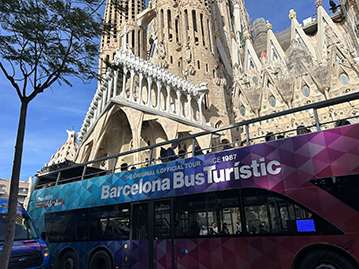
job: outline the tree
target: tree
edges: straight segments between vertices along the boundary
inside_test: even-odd
[[[73,2],[69,0],[0,0],[0,69],[15,90],[21,103],[11,180],[5,239],[0,257],[0,263],[7,268],[14,238],[17,201],[19,181],[28,104],[37,96],[56,82],[72,85],[65,77],[74,76],[84,81],[88,81],[96,76],[95,67],[98,55],[98,39],[101,35],[103,26],[100,15],[95,13],[106,0],[77,0]]]

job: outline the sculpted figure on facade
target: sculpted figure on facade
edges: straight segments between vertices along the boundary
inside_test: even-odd
[[[190,63],[192,59],[191,51],[190,48],[189,44],[186,44],[185,49],[185,56],[184,58],[187,63]]]
[[[158,52],[161,59],[163,59],[167,56],[166,55],[165,47],[162,41],[159,41],[157,44]]]
[[[161,67],[165,69],[169,68],[167,67],[169,66],[167,61],[166,60],[162,60],[161,63]]]
[[[194,75],[195,75],[196,71],[194,67],[191,65],[189,65],[188,68],[189,74]]]

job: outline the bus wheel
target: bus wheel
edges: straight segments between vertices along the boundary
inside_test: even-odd
[[[300,265],[300,269],[355,269],[356,267],[344,256],[339,252],[332,251],[332,250],[323,249],[321,250],[317,250],[310,253],[306,256],[304,258]]]
[[[59,266],[56,268],[63,269],[78,269],[78,263],[76,255],[73,251],[67,251],[62,257],[60,260]]]
[[[102,250],[98,251],[92,256],[92,257],[89,264],[89,269],[111,269],[112,265],[111,258],[107,252]]]

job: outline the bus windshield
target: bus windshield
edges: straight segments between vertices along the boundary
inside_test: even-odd
[[[24,214],[17,214],[16,219],[15,235],[14,240],[16,241],[23,240],[27,240],[38,239],[39,237],[31,221],[29,216]],[[5,237],[6,225],[7,214],[0,214],[0,242],[3,242]]]

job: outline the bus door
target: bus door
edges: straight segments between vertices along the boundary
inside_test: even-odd
[[[172,255],[173,251],[173,239],[171,224],[173,222],[171,218],[171,206],[172,200],[166,199],[167,200],[152,201],[133,204],[132,229],[131,254],[131,268],[150,268],[148,269],[163,267],[168,268],[173,267],[173,259]]]
[[[153,201],[153,208],[152,212],[155,214],[152,214],[153,218],[153,236],[154,234],[153,243],[153,260],[154,268],[174,268],[173,257],[173,237],[172,233],[173,230],[172,225],[173,221],[171,212],[171,208],[173,208],[173,199],[166,199],[166,200]]]
[[[132,229],[131,227],[131,247],[130,245],[131,251],[130,257],[131,268],[150,268],[148,262],[151,255],[149,250],[149,234],[148,230],[149,226],[149,206],[148,202],[132,204],[131,217],[132,221],[131,222]]]

